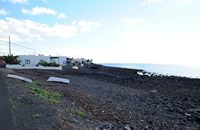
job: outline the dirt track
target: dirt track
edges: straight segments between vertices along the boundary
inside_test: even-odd
[[[3,76],[4,76],[0,70],[0,129],[3,130],[14,130],[16,129],[13,121],[13,116],[11,110],[11,108],[8,98],[7,86],[4,84],[4,80]]]
[[[35,97],[30,94],[26,88],[20,87],[23,83],[8,78],[6,82],[12,86],[10,89],[11,99],[17,103],[15,109],[17,119],[21,119],[17,123],[19,129],[28,128],[28,125],[22,125],[22,123],[27,124],[27,122],[31,124],[38,122],[40,124],[35,126],[36,129],[48,127],[48,129],[59,129],[57,128],[66,129],[91,130],[98,126],[101,122],[107,122],[113,125],[113,129],[122,129],[126,125],[133,129],[184,129],[189,130],[193,129],[200,130],[200,80],[177,77],[153,76],[152,77],[146,76],[141,76],[137,75],[137,70],[122,69],[99,66],[95,66],[91,67],[86,67],[79,70],[73,70],[69,68],[66,68],[62,71],[52,71],[30,70],[16,70],[14,73],[31,78],[41,87],[53,92],[59,92],[62,96],[61,104],[51,105],[41,102]],[[71,83],[69,85],[65,85],[56,83],[47,83],[46,80],[50,76],[57,76],[70,79]],[[29,120],[34,113],[40,113],[44,116],[31,120]],[[21,108],[25,111],[29,108],[29,114],[21,116],[22,113]],[[47,107],[49,111],[42,111],[46,110]],[[80,112],[85,114],[81,115]],[[17,92],[14,94],[11,92]],[[30,107],[31,104],[34,107]],[[30,129],[34,127],[33,125]]]

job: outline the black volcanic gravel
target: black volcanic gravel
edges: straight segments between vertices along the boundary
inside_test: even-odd
[[[84,127],[78,127],[76,124],[76,129],[82,129],[87,130],[87,128],[95,129],[99,124],[104,122],[112,124],[112,129],[124,129],[124,125],[128,125],[130,129],[139,130],[169,130],[173,129],[190,130],[200,130],[200,79],[191,79],[182,77],[154,75],[150,77],[145,75],[141,76],[137,74],[138,71],[142,71],[144,70],[114,68],[110,67],[106,67],[99,65],[92,65],[90,66],[84,67],[74,71],[71,67],[66,67],[61,71],[33,70],[14,70],[17,74],[31,78],[38,82],[43,87],[45,87],[49,90],[61,93],[63,100],[59,107],[61,109],[71,108],[70,103],[73,104],[73,108],[81,109],[87,113],[89,121],[85,119],[79,119]],[[56,83],[46,83],[46,79],[50,76],[56,76],[70,79],[70,84],[61,86]],[[84,125],[87,124],[87,127]]]

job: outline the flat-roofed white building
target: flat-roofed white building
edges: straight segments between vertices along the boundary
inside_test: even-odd
[[[21,61],[20,64],[26,66],[35,66],[41,61],[45,61],[49,63],[53,63],[54,62],[62,66],[66,66],[67,64],[67,57],[63,56],[51,56],[37,55],[39,56],[33,55],[19,55],[19,60]]]

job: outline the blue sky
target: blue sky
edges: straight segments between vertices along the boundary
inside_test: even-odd
[[[195,66],[200,67],[200,61],[196,60],[200,54],[199,48],[200,46],[200,14],[200,1],[198,0],[59,0],[0,0],[0,39],[8,41],[8,35],[11,35],[11,42],[35,49],[37,54],[54,55],[64,55],[72,57],[81,57],[90,58],[99,63],[122,63],[147,63],[170,64],[177,64]],[[34,54],[33,50],[23,48],[13,45],[11,50],[15,54]],[[0,54],[8,54],[8,46],[4,43],[0,42]]]

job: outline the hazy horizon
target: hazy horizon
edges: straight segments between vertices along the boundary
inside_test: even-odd
[[[107,63],[102,63],[101,65],[112,67],[116,67],[132,69],[141,69],[147,72],[158,74],[172,76],[177,76],[193,78],[200,78],[200,68],[197,68],[180,65],[166,64],[154,64],[138,63]]]
[[[200,36],[200,14],[199,16],[200,9],[200,0],[113,0],[93,0],[61,1],[39,0],[32,1],[28,0],[0,0],[0,55],[8,54],[8,36],[11,35],[11,46],[13,54],[28,54],[63,55],[71,57],[80,57],[91,59],[96,63],[136,63],[159,64],[171,64],[189,66],[200,68],[200,62],[198,59],[200,55]]]

